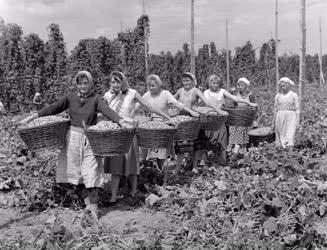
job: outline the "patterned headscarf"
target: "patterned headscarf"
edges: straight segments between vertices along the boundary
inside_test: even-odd
[[[279,81],[279,84],[282,82],[288,83],[290,85],[295,85],[295,84],[290,78],[286,77],[282,77]]]
[[[93,88],[94,84],[93,83],[93,79],[91,75],[88,71],[79,71],[75,76],[73,80],[74,85],[76,86],[81,79],[81,78],[85,77],[87,78],[89,83],[91,87],[90,92],[87,94],[86,95],[79,92],[78,91],[78,96],[82,98],[84,98],[90,94],[93,93]]]
[[[194,86],[197,86],[197,81],[195,77],[196,76],[189,72],[184,72],[182,75],[183,79],[184,77],[187,78],[188,78],[192,80],[194,84]]]

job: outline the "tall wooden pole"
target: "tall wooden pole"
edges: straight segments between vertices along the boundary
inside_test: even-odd
[[[125,50],[124,43],[121,43],[121,49],[122,65],[122,69],[125,74],[126,72],[126,65],[125,54]],[[121,20],[121,34],[123,31],[123,23]]]
[[[279,41],[278,36],[278,0],[275,0],[275,67],[276,75],[275,75],[277,94],[279,91],[279,83],[278,85],[279,79],[279,63],[278,59],[279,55],[278,46]]]
[[[148,66],[148,28],[146,23],[144,23],[144,44],[145,60],[145,78],[147,77],[149,73]],[[145,6],[145,2],[144,0],[142,1],[143,11],[143,15],[146,15]]]
[[[301,0],[301,40],[300,67],[299,86],[299,96],[300,108],[300,112],[302,112],[303,106],[303,92],[304,88],[305,72],[305,67],[306,47],[306,28],[305,5],[305,0]]]
[[[227,88],[229,91],[230,87],[230,83],[229,66],[229,46],[228,29],[228,19],[226,19],[226,62],[227,78],[226,82],[227,84]]]
[[[319,17],[319,25],[320,39],[320,43],[319,56],[319,60],[320,76],[320,87],[325,84],[323,72],[322,67],[322,36],[321,21],[321,17]]]
[[[194,42],[194,0],[191,0],[191,60],[190,65],[191,69],[191,73],[195,75],[195,59]]]

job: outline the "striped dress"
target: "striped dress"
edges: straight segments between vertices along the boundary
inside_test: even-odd
[[[276,114],[275,123],[276,141],[276,145],[284,148],[287,146],[294,146],[294,140],[297,124],[297,115],[299,112],[299,101],[298,96],[294,91],[290,91],[285,94],[280,93],[276,95],[275,100],[275,104],[274,106]]]

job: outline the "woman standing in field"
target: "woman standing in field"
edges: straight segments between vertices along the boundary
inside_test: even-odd
[[[191,109],[195,106],[198,105],[200,100],[208,106],[213,108],[218,113],[222,115],[228,115],[227,112],[221,110],[219,106],[216,106],[208,101],[200,90],[196,86],[196,79],[194,75],[188,72],[184,72],[182,75],[182,87],[176,93],[174,97],[182,103],[187,107]],[[193,153],[193,168],[196,168],[202,150],[205,150],[206,138],[204,130],[200,130],[197,140],[177,141],[175,147],[175,152],[177,155],[177,173],[180,168],[183,157],[183,153]]]
[[[285,148],[294,146],[294,140],[296,129],[300,126],[300,121],[299,102],[298,95],[289,88],[294,85],[295,85],[293,81],[286,77],[284,77],[279,80],[280,93],[275,96],[274,113],[273,124],[273,129],[275,129],[276,135],[276,145]]]
[[[153,107],[162,112],[168,114],[169,103],[173,105],[179,109],[184,111],[197,118],[199,115],[198,113],[193,111],[182,103],[176,100],[172,94],[167,90],[162,89],[163,83],[159,76],[152,74],[147,77],[146,81],[148,86],[148,90],[143,96],[146,101]],[[167,182],[167,174],[168,168],[167,170],[168,163],[167,159],[172,151],[172,147],[168,148],[149,149],[147,153],[147,157],[148,159],[152,158],[156,158],[160,160],[160,165],[164,172],[164,186]],[[160,116],[152,113],[152,118],[162,120]]]
[[[212,104],[221,107],[225,106],[225,98],[228,98],[235,102],[244,103],[250,106],[254,107],[258,106],[254,103],[252,103],[247,100],[237,96],[231,94],[223,88],[223,83],[221,79],[216,75],[210,75],[208,81],[209,87],[210,88],[204,91],[204,95],[208,100]],[[226,163],[226,151],[228,143],[228,139],[226,126],[225,124],[219,129],[215,131],[206,131],[206,134],[212,144],[219,146],[219,150],[220,164],[225,165]]]
[[[249,140],[248,132],[250,129],[250,127],[243,127],[231,126],[230,129],[230,144],[235,146],[234,147],[232,153],[231,160],[236,160],[238,159],[239,151],[240,147],[245,145],[248,144]],[[255,98],[253,94],[250,90],[250,82],[248,79],[244,78],[240,78],[237,82],[237,92],[236,96],[248,101],[252,103],[255,103]],[[244,103],[240,103],[236,102],[236,106],[241,107],[248,107],[248,105]]]
[[[84,195],[84,201],[86,206],[86,210],[97,216],[98,208],[98,188],[103,186],[104,182],[104,173],[100,158],[94,156],[88,140],[84,132],[85,125],[95,125],[97,120],[97,113],[100,112],[106,117],[124,127],[128,127],[125,121],[110,108],[102,97],[94,93],[92,75],[86,71],[79,71],[74,78],[74,83],[78,92],[67,94],[58,101],[38,111],[34,114],[21,121],[20,124],[25,124],[36,118],[49,115],[54,115],[68,109],[71,120],[71,125],[66,137],[66,147],[61,151],[57,168],[56,179],[56,183],[70,183],[74,185],[83,184],[86,189]]]
[[[133,118],[136,103],[139,103],[150,111],[166,119],[170,120],[170,117],[166,114],[154,108],[135,90],[129,87],[128,80],[122,72],[118,71],[114,71],[110,77],[110,90],[104,94],[104,98],[112,109],[119,115],[127,120]],[[139,153],[137,141],[135,136],[132,144],[129,150],[129,152],[124,155],[110,157],[106,157],[104,165],[105,171],[112,174],[112,193],[110,203],[112,204],[116,203],[120,179],[123,174],[128,177],[132,187],[131,195],[133,198],[137,190],[137,176],[139,173]]]

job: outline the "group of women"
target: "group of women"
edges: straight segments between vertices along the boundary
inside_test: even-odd
[[[74,81],[77,91],[67,94],[56,102],[38,111],[20,122],[20,124],[25,124],[38,117],[56,114],[68,109],[71,120],[71,125],[67,135],[65,148],[61,152],[57,168],[56,179],[57,183],[70,183],[74,185],[85,185],[84,199],[87,211],[96,214],[98,210],[98,189],[104,185],[104,173],[111,173],[111,197],[110,204],[115,204],[117,200],[118,189],[121,176],[127,176],[131,184],[131,197],[137,193],[137,176],[139,172],[139,162],[143,159],[158,158],[164,173],[164,183],[167,183],[167,172],[169,157],[175,153],[177,157],[176,166],[177,172],[180,168],[184,152],[192,153],[194,167],[207,149],[205,141],[218,146],[221,164],[226,164],[226,151],[228,144],[228,130],[225,125],[214,131],[200,131],[197,140],[179,141],[167,148],[155,148],[149,149],[139,148],[135,137],[129,151],[123,155],[108,157],[104,159],[94,156],[88,140],[84,132],[84,127],[96,124],[98,113],[102,113],[106,118],[117,123],[122,127],[129,127],[136,111],[142,106],[152,113],[152,119],[166,120],[173,123],[168,111],[169,107],[174,106],[182,113],[196,117],[200,114],[192,109],[201,102],[215,110],[218,114],[227,115],[222,109],[227,99],[234,101],[239,106],[247,105],[256,107],[250,87],[250,82],[245,78],[240,78],[237,83],[238,91],[235,96],[223,88],[223,81],[216,75],[211,75],[208,79],[208,89],[202,93],[197,87],[195,76],[187,71],[182,76],[182,86],[173,96],[169,91],[164,89],[164,84],[158,75],[149,75],[146,80],[148,91],[142,96],[136,90],[131,88],[125,75],[119,71],[114,71],[110,78],[110,88],[103,97],[95,93],[93,86],[93,79],[89,72],[81,71],[76,74]],[[293,146],[295,130],[299,123],[297,95],[289,89],[293,82],[287,78],[281,78],[280,83],[281,93],[277,94],[275,100],[275,112],[274,119],[277,141],[282,146]],[[248,143],[247,127],[229,127],[229,142],[234,145],[232,159],[237,159],[240,147]]]

